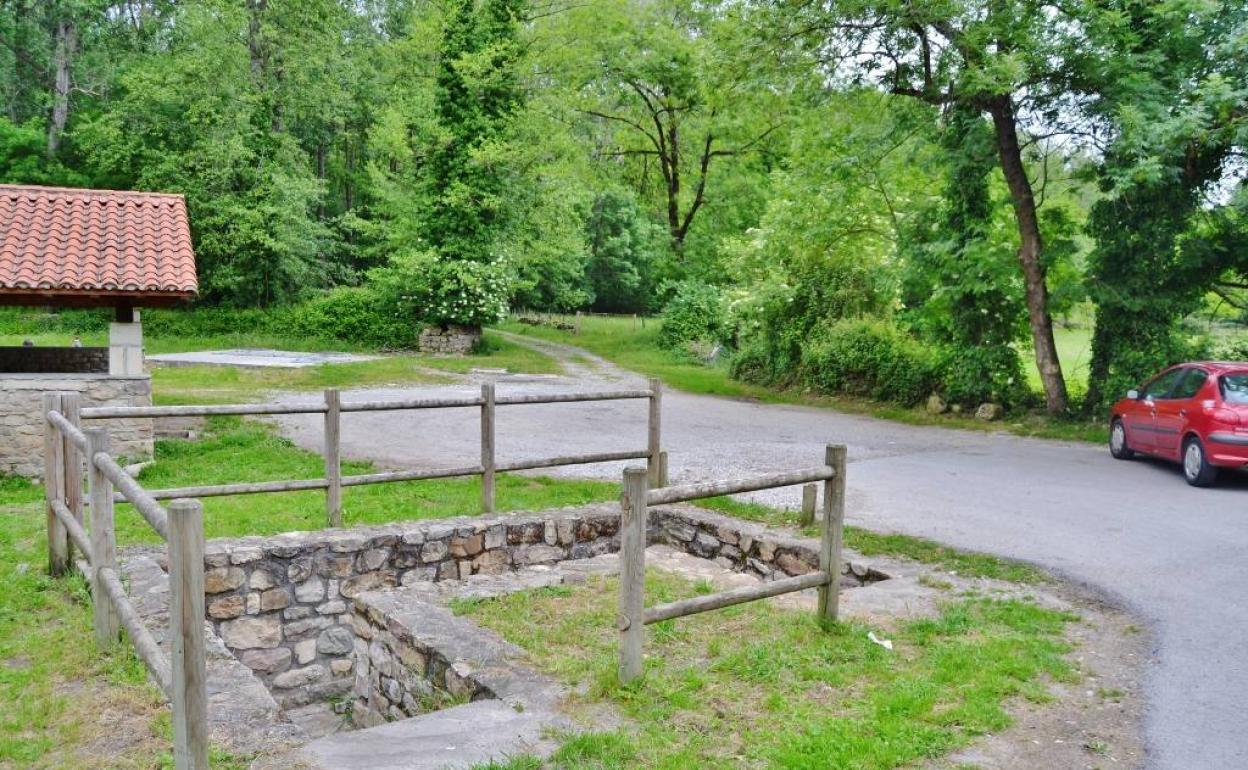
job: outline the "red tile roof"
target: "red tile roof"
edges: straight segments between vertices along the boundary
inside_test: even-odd
[[[197,278],[185,201],[181,195],[9,185],[0,185],[0,295],[37,297],[50,300],[85,295],[101,299],[123,297],[134,304],[145,304],[145,298],[187,297],[197,292]]]

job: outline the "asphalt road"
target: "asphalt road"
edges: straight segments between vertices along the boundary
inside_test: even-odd
[[[1186,486],[1177,468],[1149,461],[1119,462],[1102,447],[985,433],[910,426],[812,408],[761,404],[667,392],[663,402],[663,439],[674,483],[818,465],[826,443],[848,444],[847,521],[867,528],[925,536],[951,545],[1034,562],[1091,588],[1137,615],[1152,630],[1156,653],[1146,677],[1148,767],[1170,770],[1242,770],[1248,767],[1248,476],[1238,476],[1211,490]],[[500,407],[497,429],[499,461],[645,447],[645,402]],[[350,414],[343,423],[343,454],[348,457],[369,458],[391,467],[445,467],[477,463],[479,434],[476,409]],[[607,365],[572,359],[571,376],[553,379],[501,378],[498,392],[534,392],[607,387],[640,380]],[[320,445],[320,419],[284,418],[288,434],[309,448]],[[479,385],[467,384],[396,391],[367,390],[370,397],[475,392]],[[554,473],[618,479],[622,464],[562,468]],[[760,500],[797,506],[800,489],[762,493]],[[365,397],[362,391],[344,395],[344,401]]]

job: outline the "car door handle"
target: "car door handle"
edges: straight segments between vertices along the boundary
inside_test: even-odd
[[[1185,409],[1180,409],[1178,413],[1180,417],[1185,417],[1187,414],[1187,410]]]

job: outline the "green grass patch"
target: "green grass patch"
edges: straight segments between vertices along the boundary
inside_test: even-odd
[[[147,490],[198,485],[323,477],[323,461],[318,454],[300,449],[265,423],[232,417],[212,417],[204,436],[199,441],[167,440],[156,442],[155,463],[140,472],[139,481]],[[343,523],[345,527],[476,514],[480,505],[480,481],[479,477],[391,483],[343,489]],[[325,527],[324,493],[318,490],[298,492],[203,498],[207,537],[255,536]],[[549,477],[501,474],[497,478],[496,493],[499,510],[536,510],[619,498],[619,484],[589,480],[556,480]],[[117,518],[119,542],[156,542],[157,536],[130,506],[118,506]],[[343,462],[344,476],[376,471],[370,462]]]
[[[159,404],[183,404],[222,403],[257,400],[270,391],[287,390],[320,390],[331,387],[346,388],[450,382],[449,375],[466,373],[476,368],[494,368],[533,374],[554,374],[563,371],[555,359],[493,334],[487,334],[482,353],[462,357],[396,354],[368,361],[324,365],[295,369],[218,366],[164,366],[152,368],[154,401]],[[198,346],[196,350],[213,349]]]
[[[1062,632],[1077,617],[1020,601],[965,599],[947,605],[938,618],[914,621],[886,633],[896,647],[891,652],[867,640],[868,626],[844,623],[825,631],[810,613],[787,611],[761,601],[647,627],[645,676],[629,687],[617,682],[616,579],[599,577],[562,594],[536,590],[454,607],[529,652],[536,666],[568,684],[582,701],[612,703],[630,722],[629,729],[570,737],[544,767],[561,770],[689,767],[884,770],[940,757],[982,735],[1004,729],[1012,722],[1004,707],[1014,698],[1046,702],[1048,682],[1078,680]],[[694,582],[655,572],[647,576],[647,601],[660,602],[693,596],[699,590]],[[518,770],[541,767],[530,759],[517,758],[497,767]]]
[[[845,526],[845,546],[865,556],[886,556],[907,558],[967,577],[995,579],[1024,584],[1035,584],[1046,581],[1045,574],[1038,569],[1026,564],[985,554],[958,550],[924,538],[898,534],[881,534],[857,527]],[[769,526],[798,527],[801,512],[794,509],[782,509],[729,497],[716,497],[698,501],[697,505],[742,519],[762,523]],[[817,526],[804,529],[803,534],[818,537],[819,531]]]
[[[779,403],[820,407],[908,424],[993,432],[1006,431],[1017,435],[1054,439],[1099,442],[1107,441],[1107,424],[1081,419],[1052,419],[1040,413],[1012,414],[1003,422],[983,422],[966,415],[934,415],[921,408],[912,408],[857,398],[821,395],[795,390],[777,390],[732,379],[725,364],[706,365],[685,359],[659,347],[657,340],[661,321],[652,318],[644,329],[633,330],[631,319],[584,317],[581,335],[551,327],[535,326],[509,321],[500,326],[503,330],[584,348],[623,367],[651,377],[658,377],[668,386],[691,393],[743,399],[764,403]]]

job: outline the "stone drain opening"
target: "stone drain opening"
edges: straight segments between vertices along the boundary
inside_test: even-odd
[[[288,742],[303,743],[301,760],[323,768],[351,766],[339,754],[377,750],[357,742],[375,730],[405,730],[386,740],[415,742],[432,729],[440,739],[460,728],[465,746],[487,734],[507,734],[510,747],[531,749],[553,725],[571,726],[558,708],[564,690],[524,665],[522,652],[464,618],[456,617],[447,605],[454,597],[491,595],[582,580],[587,573],[614,570],[619,543],[619,505],[609,504],[536,513],[399,523],[373,527],[211,541],[206,545],[206,618],[237,672],[219,692],[222,709],[236,708],[229,691],[244,676],[263,685],[272,700],[248,713],[265,714],[283,728],[267,732],[293,736]],[[662,506],[651,509],[647,541],[701,560],[701,564],[763,580],[802,574],[816,569],[818,542],[688,506]],[[886,575],[856,562],[845,562],[841,585],[852,587],[887,579]],[[214,729],[221,721],[210,704]]]

